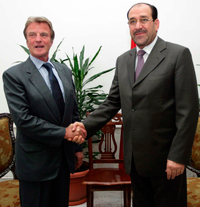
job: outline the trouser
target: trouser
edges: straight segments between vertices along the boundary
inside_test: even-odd
[[[148,177],[144,177],[139,175],[135,167],[134,163],[133,162],[130,177],[131,177],[133,192],[133,207],[187,207],[187,198],[186,169],[182,175],[176,176],[174,180],[170,179],[171,180],[167,180],[167,175],[162,176]]]
[[[58,175],[55,179],[46,181],[38,182],[33,182],[21,180],[19,180],[20,186],[20,197],[21,207],[68,207],[69,193],[70,172],[69,172],[65,158],[63,158],[61,162],[61,164]]]

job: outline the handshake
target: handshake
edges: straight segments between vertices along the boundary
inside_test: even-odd
[[[76,142],[74,143],[83,144],[81,143],[85,142],[85,138],[87,137],[87,132],[84,125],[82,125],[84,124],[80,122],[76,122],[72,124],[71,124],[66,128],[66,132],[64,138],[68,140],[69,141]]]

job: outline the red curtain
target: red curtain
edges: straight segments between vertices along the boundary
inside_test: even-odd
[[[123,150],[123,141],[124,140],[120,139],[120,143],[119,156],[120,159],[124,159]],[[136,48],[136,46],[135,42],[131,39],[131,48],[132,50],[135,46]],[[120,169],[123,169],[124,167],[124,165],[120,163],[119,166]]]

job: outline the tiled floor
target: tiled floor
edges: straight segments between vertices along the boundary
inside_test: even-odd
[[[94,207],[122,207],[123,205],[123,193],[121,192],[112,191],[112,192],[110,191],[106,191],[108,192],[94,192]],[[83,204],[75,206],[76,207],[86,207],[86,203]]]

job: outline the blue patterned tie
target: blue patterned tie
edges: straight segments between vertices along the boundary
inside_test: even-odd
[[[145,52],[144,50],[139,50],[137,53],[138,57],[138,61],[135,73],[135,81],[136,81],[143,67],[144,63],[143,54],[144,56]]]
[[[61,89],[60,88],[58,81],[54,74],[52,70],[53,66],[49,63],[44,63],[43,66],[48,70],[50,83],[51,85],[52,94],[57,105],[61,115],[61,117],[63,117],[64,109],[64,101]]]

